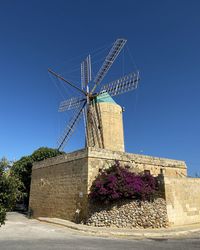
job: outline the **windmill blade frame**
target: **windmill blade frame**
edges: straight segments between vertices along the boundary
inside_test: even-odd
[[[102,94],[107,93],[111,96],[114,96],[122,94],[133,90],[137,88],[139,80],[140,80],[139,75],[139,70],[137,73],[133,72],[120,78],[117,80],[111,82],[107,84],[102,87],[100,93],[99,91],[99,95],[104,95]]]
[[[76,112],[74,116],[71,120],[69,124],[67,125],[65,130],[64,130],[63,134],[60,139],[58,143],[59,144],[58,146],[58,150],[62,150],[72,135],[75,129],[78,124],[79,120],[80,122],[81,115],[85,106],[87,102],[85,101],[81,108]]]
[[[99,84],[100,84],[107,73],[112,65],[127,41],[126,39],[117,39],[112,47],[110,51],[106,57],[103,63],[94,80],[95,85],[94,86],[91,92],[92,93],[93,93]]]
[[[90,82],[92,78],[91,73],[91,57],[89,54],[84,61],[83,59],[83,62],[81,64],[81,82],[82,88],[83,90],[86,86],[87,88],[88,83]]]
[[[79,107],[81,104],[82,103],[87,100],[85,99],[87,98],[79,97],[73,97],[71,98],[61,102],[58,110],[60,112],[62,112],[74,109]]]

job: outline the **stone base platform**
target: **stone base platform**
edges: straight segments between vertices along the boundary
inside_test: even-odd
[[[200,179],[195,181],[193,185],[197,190],[192,197],[191,189],[187,188],[187,183],[189,184],[193,181],[187,179],[187,168],[185,162],[181,161],[136,154],[101,149],[89,148],[84,149],[62,155],[39,162],[35,163],[33,167],[32,174],[29,209],[33,211],[33,217],[55,217],[72,221],[78,221],[86,217],[88,205],[88,196],[92,182],[102,168],[106,168],[113,164],[115,160],[120,161],[121,165],[130,165],[130,171],[139,172],[149,170],[155,177],[162,172],[164,189],[167,205],[168,217],[170,223],[175,225],[180,224],[182,215],[188,217],[185,221],[190,224],[194,220],[200,223],[200,203],[198,206],[198,195],[200,191]],[[184,192],[190,192],[189,196],[186,207],[182,201],[182,197],[186,197],[181,192],[181,187],[177,187],[175,183],[180,183],[184,188]],[[177,220],[175,214],[182,210],[182,214]],[[170,187],[170,182],[173,179],[173,190]],[[177,190],[177,196],[173,191]],[[167,181],[165,185],[165,178]]]

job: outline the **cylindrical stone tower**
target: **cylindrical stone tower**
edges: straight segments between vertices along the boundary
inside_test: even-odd
[[[106,92],[97,97],[96,101],[90,106],[88,114],[88,147],[94,147],[107,149],[115,151],[124,151],[124,137],[123,128],[122,107],[117,104],[114,101]]]

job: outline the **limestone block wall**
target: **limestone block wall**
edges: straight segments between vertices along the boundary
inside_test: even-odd
[[[88,195],[93,181],[98,174],[100,169],[107,167],[114,163],[115,160],[119,160],[122,165],[129,165],[131,171],[138,172],[145,170],[150,170],[153,175],[157,176],[162,171],[163,175],[167,177],[178,177],[175,179],[186,179],[186,166],[184,162],[180,161],[133,154],[102,149],[89,148],[77,151],[38,162],[33,166],[31,184],[29,208],[33,211],[33,217],[56,217],[76,221],[80,220],[87,215],[88,207]],[[168,187],[166,187],[166,192],[168,192]]]
[[[165,175],[164,180],[165,197],[167,205],[167,210],[168,218],[170,225],[182,225],[196,223],[200,223],[200,178],[184,178],[166,177]]]
[[[95,177],[98,173],[100,169],[110,166],[116,160],[120,161],[120,165],[130,165],[130,171],[136,172],[140,172],[146,170],[150,170],[151,174],[155,176],[159,175],[162,172],[164,176],[168,176],[185,177],[187,176],[187,168],[185,162],[183,161],[174,160],[143,155],[133,154],[123,152],[92,148],[88,148],[88,173],[89,177],[88,182],[88,189],[89,189]]]
[[[81,150],[76,152],[56,157],[39,162],[33,166],[32,175],[30,197],[29,207],[33,212],[33,217],[42,217],[40,216],[54,217],[66,219],[73,221],[76,221],[76,216],[80,217],[84,217],[85,210],[87,201],[87,181],[88,177],[87,166],[87,155],[85,150]]]

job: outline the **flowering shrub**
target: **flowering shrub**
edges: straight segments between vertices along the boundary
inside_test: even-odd
[[[150,198],[154,193],[156,189],[156,178],[149,173],[144,173],[136,174],[129,171],[127,165],[125,168],[121,167],[118,161],[116,161],[115,164],[108,169],[101,171],[92,185],[89,196],[93,201],[111,201],[118,200],[124,198],[128,198],[144,200],[150,199]]]

